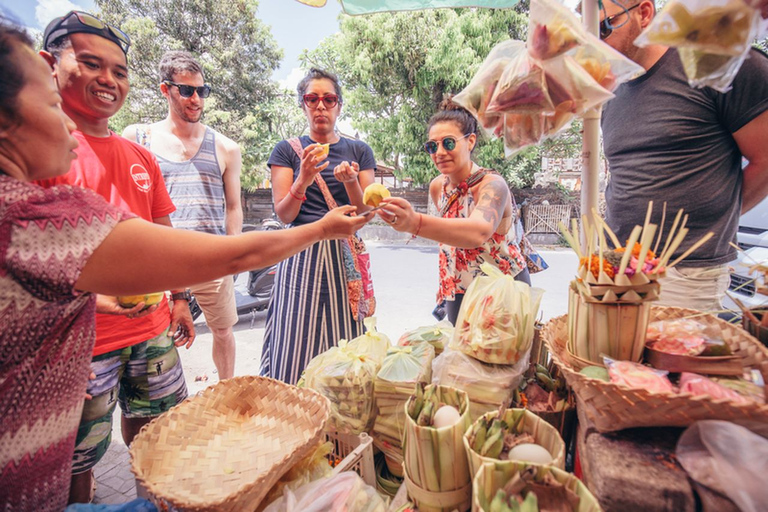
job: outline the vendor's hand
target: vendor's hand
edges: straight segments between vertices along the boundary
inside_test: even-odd
[[[356,210],[356,206],[347,205],[336,208],[330,211],[318,222],[322,223],[324,239],[343,239],[353,235],[370,220],[370,216],[361,215],[359,216],[355,214]]]
[[[191,347],[195,339],[196,335],[194,324],[189,306],[187,302],[183,300],[173,301],[173,307],[171,311],[171,323],[169,329],[169,336],[173,337],[174,343],[177,347],[186,346],[187,350]]]
[[[392,197],[381,200],[379,206],[383,208],[376,213],[396,231],[414,233],[418,228],[418,214],[409,202],[403,198],[397,197]]]
[[[97,294],[96,305],[96,313],[119,315],[124,315],[130,318],[139,318],[150,314],[156,310],[159,306],[159,304],[153,305],[144,309],[145,303],[141,302],[132,308],[126,308],[120,305],[116,297],[107,295]]]
[[[334,176],[339,182],[345,183],[358,182],[359,166],[357,162],[350,162],[344,161],[334,168]]]
[[[325,152],[320,144],[314,143],[304,148],[301,160],[301,165],[298,177],[295,183],[304,190],[311,185],[314,180],[316,175],[326,168],[331,164],[327,160],[321,164],[319,163],[325,159]]]

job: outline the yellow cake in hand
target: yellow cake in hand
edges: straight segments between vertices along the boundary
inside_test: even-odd
[[[119,304],[124,308],[132,308],[142,302],[145,302],[145,308],[159,303],[163,298],[165,294],[161,292],[159,293],[154,293],[138,295],[124,296],[118,296],[117,299]]]
[[[363,202],[367,205],[375,208],[378,207],[382,199],[392,197],[389,191],[384,185],[374,183],[367,186],[364,191]]]
[[[317,145],[321,147],[323,151],[319,156],[323,159],[327,158],[327,157],[329,153],[330,145],[329,143],[327,144],[319,144]]]

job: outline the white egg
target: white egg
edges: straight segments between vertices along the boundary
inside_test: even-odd
[[[435,412],[433,419],[433,428],[440,428],[454,425],[460,421],[461,415],[457,409],[448,405],[444,405]]]
[[[512,460],[530,462],[538,464],[547,464],[553,461],[551,454],[546,449],[539,445],[531,443],[525,443],[516,446],[511,449],[508,455],[508,460]]]

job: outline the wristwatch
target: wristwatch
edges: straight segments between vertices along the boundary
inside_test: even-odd
[[[189,303],[192,299],[192,297],[190,289],[187,289],[182,292],[173,293],[171,294],[171,298],[175,301],[179,300],[183,300]]]

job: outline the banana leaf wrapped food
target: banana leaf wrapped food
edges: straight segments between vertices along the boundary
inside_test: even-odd
[[[512,464],[484,463],[473,478],[473,512],[601,512],[600,505],[584,484],[574,475],[552,466],[531,465],[521,462]]]
[[[407,331],[398,339],[398,346],[408,346],[420,343],[425,341],[434,347],[435,357],[441,354],[453,335],[454,327],[447,321],[442,321],[435,325],[423,326]]]
[[[467,451],[471,471],[474,475],[485,462],[508,462],[523,461],[531,463],[549,464],[563,469],[565,465],[565,444],[557,429],[533,413],[524,409],[504,409],[500,416],[498,410],[486,413],[474,422],[464,435],[464,444]],[[523,451],[514,449],[527,444],[534,444],[541,449]],[[544,459],[530,460],[525,458],[531,455],[535,457],[544,455]]]
[[[432,365],[432,383],[453,387],[466,392],[470,401],[470,416],[474,420],[487,412],[495,410],[503,403],[507,403],[512,397],[515,389],[520,385],[525,371],[528,366],[528,357],[527,353],[516,365],[495,365],[484,363],[459,351],[449,349],[435,359]]]
[[[407,400],[416,393],[417,387],[431,382],[432,362],[434,358],[434,347],[427,342],[421,342],[407,347],[392,347],[384,360],[375,380],[374,391],[377,413],[372,434],[375,444],[388,458],[388,462],[394,462],[394,475],[401,476],[402,470],[398,471],[397,462],[402,462],[402,443],[405,426],[405,411],[404,406]]]
[[[515,364],[528,356],[533,340],[535,319],[539,308],[543,290],[531,287],[525,283],[515,281],[513,276],[504,274],[498,269],[484,262],[480,267],[486,275],[475,278],[466,291],[458,317],[451,347],[484,362],[502,365]]]
[[[467,510],[471,502],[471,476],[462,438],[470,423],[468,398],[465,392],[446,386],[430,385],[423,389],[419,387],[416,394],[409,399],[405,406],[406,416],[406,427],[404,441],[404,477],[409,495],[417,504],[421,512],[450,512],[455,509]],[[441,427],[435,426],[442,410],[454,409],[456,419]]]
[[[338,345],[312,359],[305,369],[300,385],[316,390],[331,401],[331,414],[328,426],[329,431],[344,434],[358,434],[368,431],[373,421],[375,413],[373,391],[375,378],[381,364],[367,353],[361,353],[357,343],[340,340]]]

